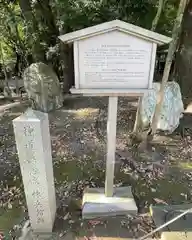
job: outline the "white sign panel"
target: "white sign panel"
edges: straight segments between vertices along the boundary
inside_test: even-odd
[[[82,39],[76,42],[75,43],[75,55],[76,87],[82,88],[126,88],[132,89],[136,88],[143,89],[148,89],[150,84],[151,72],[153,73],[154,67],[151,69],[151,64],[153,57],[154,59],[153,43],[143,39],[118,31],[112,31],[88,38]]]

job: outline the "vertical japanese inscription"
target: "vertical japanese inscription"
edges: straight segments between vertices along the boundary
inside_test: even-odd
[[[37,161],[35,151],[38,151],[37,149],[35,150],[35,144],[36,138],[35,140],[36,135],[35,134],[35,130],[32,126],[28,125],[24,127],[24,135],[26,140],[27,140],[25,144],[24,143],[25,153],[25,158],[24,163],[28,165],[28,169],[30,169],[29,178],[29,183],[31,186],[32,192],[33,204],[36,214],[36,222],[37,224],[44,223],[44,209],[41,198],[42,196],[41,192],[38,189],[41,183],[39,179],[39,175],[40,173],[39,169],[37,165],[38,164]]]
[[[56,206],[52,163],[51,148],[51,144],[49,130],[49,123],[47,114],[32,110],[33,109],[28,109],[24,114],[13,120],[14,131],[22,176],[28,211],[32,229],[37,232],[51,232],[55,218]],[[48,142],[49,149],[45,148],[46,143]]]

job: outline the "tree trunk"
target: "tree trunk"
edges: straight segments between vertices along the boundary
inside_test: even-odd
[[[2,44],[1,38],[0,40],[0,55],[2,62],[2,66],[5,78],[4,81],[4,92],[8,98],[12,99],[11,91],[9,87],[8,80],[7,72],[6,69],[4,59],[4,54]]]
[[[141,112],[142,103],[143,97],[139,97],[137,110],[136,115],[134,126],[133,133],[137,134],[141,131],[143,127],[142,125]]]
[[[44,49],[42,47],[40,43],[38,23],[37,23],[32,10],[31,5],[31,0],[19,0],[19,3],[21,11],[25,19],[28,32],[27,31],[29,45],[32,47],[32,53],[34,61],[40,61],[45,62],[46,60]]]
[[[135,122],[134,126],[133,133],[138,134],[141,130],[142,132],[143,127],[142,124],[141,113],[142,103],[143,97],[139,97],[138,105],[137,109]],[[155,31],[156,28],[160,18],[163,8],[164,4],[164,0],[159,0],[159,2],[157,12],[155,17],[152,23],[151,31]]]
[[[55,22],[55,18],[50,5],[50,0],[37,0],[35,7],[37,16],[41,19],[41,23],[44,27],[44,38],[48,46],[54,46],[56,43],[59,33],[59,31],[57,27]]]
[[[177,44],[181,28],[181,24],[182,22],[183,16],[187,2],[187,0],[181,0],[180,3],[178,10],[177,15],[173,29],[172,36],[172,41],[169,46],[168,54],[166,60],[162,81],[159,93],[158,94],[157,102],[154,115],[152,120],[151,131],[151,133],[152,137],[155,133],[157,129],[157,126],[158,120],[160,116],[161,109],[164,97],[164,92],[166,84],[168,80],[169,75],[172,63],[173,57],[177,47]]]
[[[19,81],[17,80],[19,80],[17,76],[16,75],[15,79],[16,93],[18,97],[19,95]]]
[[[159,0],[159,3],[157,12],[155,17],[152,23],[152,27],[151,28],[152,31],[156,31],[155,30],[157,26],[162,12],[164,4],[164,0]]]
[[[179,48],[177,53],[176,56],[175,68],[174,75],[175,80],[178,82],[181,88],[182,96],[187,97],[192,97],[192,23],[192,13],[191,15],[192,9],[192,0],[190,0],[185,10],[183,19],[182,28],[182,32],[180,38]]]

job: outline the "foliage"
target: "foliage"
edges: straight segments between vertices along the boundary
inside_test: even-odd
[[[66,28],[70,31],[97,24],[115,19],[119,19],[139,25],[144,26],[149,28],[155,14],[155,10],[156,6],[152,1],[142,0],[136,2],[134,1],[127,1],[123,0],[117,1],[112,0],[106,1],[101,1],[97,0],[93,1],[87,1],[79,0],[75,1],[57,0],[57,8],[60,9],[59,14],[59,19],[63,29]]]
[[[25,62],[24,57],[25,59],[26,52],[30,50],[26,47],[26,40],[24,32],[24,27],[23,20],[21,15],[20,8],[16,5],[7,3],[9,2],[4,1],[0,1],[0,22],[1,40],[4,54],[4,58],[6,65],[10,66],[10,61],[12,64],[13,60],[17,58],[17,56],[22,56],[22,62]],[[2,62],[2,58],[0,60],[1,64]],[[19,69],[16,70],[19,71]]]
[[[172,31],[174,23],[175,17],[176,19],[177,10],[179,3],[179,1],[177,0],[168,0],[170,1],[166,1],[165,4],[164,10],[160,19],[159,20],[158,32],[159,32],[163,34],[169,34],[171,36]]]
[[[21,71],[28,65],[33,62],[40,61],[47,63],[52,63],[59,77],[62,78],[62,65],[65,61],[60,51],[59,42],[57,35],[90,26],[115,19],[119,19],[150,29],[158,7],[158,0],[140,0],[136,1],[130,0],[121,0],[117,1],[113,0],[50,0],[16,0],[8,1],[0,0],[0,29],[2,37],[4,52],[6,53],[5,59],[8,60],[14,58],[16,59],[16,71]],[[176,13],[177,4],[178,0],[171,0],[166,2],[166,6],[157,27],[157,32],[169,34],[171,33],[172,26]]]

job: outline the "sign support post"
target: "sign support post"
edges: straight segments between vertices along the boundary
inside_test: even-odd
[[[117,117],[117,113],[118,97],[109,97],[108,113],[107,128],[107,152],[106,167],[105,192],[105,196],[108,197],[112,197],[113,195],[113,191],[114,173],[115,161],[116,141],[116,135]]]
[[[82,214],[83,218],[93,218],[97,217],[130,214],[137,214],[137,209],[136,204],[132,194],[131,187],[121,187],[113,188],[115,161],[116,139],[117,109],[118,96],[141,96],[146,92],[152,88],[152,83],[154,74],[156,50],[157,45],[168,44],[172,39],[167,37],[128,23],[118,20],[111,21],[63,35],[59,37],[64,43],[73,43],[74,56],[75,86],[69,90],[74,94],[82,94],[85,96],[108,96],[109,98],[107,128],[107,148],[105,188],[89,188],[85,189],[83,197],[83,209]]]
[[[88,188],[84,191],[83,200],[83,210],[82,214],[83,218],[89,219],[97,217],[106,216],[111,216],[127,214],[137,214],[137,209],[136,204],[133,197],[130,186],[126,187],[122,187],[114,188],[114,174],[115,164],[116,142],[116,138],[117,116],[118,96],[109,96],[108,109],[107,132],[107,146],[106,167],[105,184],[105,188]]]

